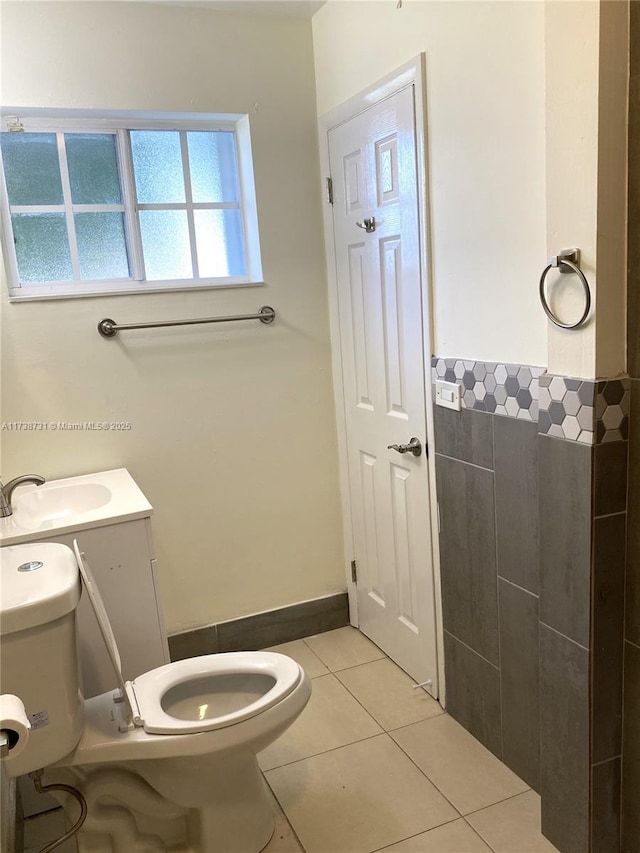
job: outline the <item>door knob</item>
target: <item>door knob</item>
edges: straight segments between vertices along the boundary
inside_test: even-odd
[[[376,228],[376,224],[375,217],[365,218],[363,222],[356,222],[357,227],[364,229],[368,233],[374,232]]]
[[[387,449],[392,449],[402,454],[410,452],[415,456],[418,457],[422,454],[422,445],[420,441],[417,437],[412,437],[408,444],[401,444],[399,445],[395,444],[389,445]]]

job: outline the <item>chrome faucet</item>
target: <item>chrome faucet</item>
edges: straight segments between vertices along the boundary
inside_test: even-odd
[[[20,485],[27,483],[33,483],[38,486],[42,485],[46,482],[45,478],[36,474],[27,474],[15,478],[11,480],[4,486],[0,480],[0,517],[7,517],[13,514],[11,503],[12,495],[15,488]]]

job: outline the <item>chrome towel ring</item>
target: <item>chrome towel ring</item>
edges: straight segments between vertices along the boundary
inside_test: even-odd
[[[557,326],[564,329],[575,329],[584,325],[591,309],[591,296],[589,284],[579,265],[579,249],[561,250],[558,255],[552,257],[550,263],[546,266],[541,275],[539,287],[540,300],[547,317]],[[545,281],[547,274],[552,268],[559,268],[561,273],[573,273],[578,276],[583,286],[585,297],[585,308],[580,318],[572,323],[562,323],[551,310],[547,301],[545,289]]]

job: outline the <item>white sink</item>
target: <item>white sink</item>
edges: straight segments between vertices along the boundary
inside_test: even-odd
[[[108,504],[112,497],[111,490],[103,484],[89,482],[72,485],[46,484],[21,495],[16,489],[13,502],[15,521],[19,524],[30,527],[34,525],[39,526],[43,524],[61,522],[70,516],[92,511]]]
[[[13,515],[0,519],[0,545],[12,545],[44,538],[49,535],[102,526],[122,521],[150,516],[153,508],[125,468],[50,481],[40,486],[29,484],[15,488],[12,498]]]

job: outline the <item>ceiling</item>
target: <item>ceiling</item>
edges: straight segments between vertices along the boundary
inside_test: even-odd
[[[326,0],[156,0],[156,2],[163,2],[172,5],[188,6],[241,14],[297,18],[302,19],[309,19],[325,4]]]

